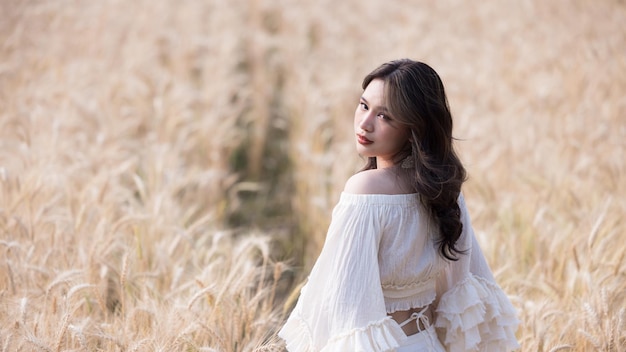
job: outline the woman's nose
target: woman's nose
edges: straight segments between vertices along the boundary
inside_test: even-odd
[[[373,126],[371,116],[371,114],[364,114],[366,115],[362,116],[359,126],[363,131],[370,132],[373,130]]]

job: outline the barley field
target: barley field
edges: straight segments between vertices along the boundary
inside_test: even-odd
[[[521,324],[517,334],[524,351],[626,351],[626,2],[618,0],[524,1],[403,1],[173,0],[154,1],[2,0],[0,4],[0,351],[281,351],[284,347],[275,335],[296,299],[297,290],[321,248],[332,210],[345,181],[363,162],[354,151],[352,120],[363,76],[384,61],[407,56],[431,64],[443,77],[454,118],[456,145],[470,176],[464,191],[478,238],[498,281],[518,310]]]

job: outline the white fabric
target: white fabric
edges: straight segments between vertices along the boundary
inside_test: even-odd
[[[462,213],[463,231],[457,247],[468,251],[457,261],[446,261],[441,256],[436,243],[437,227],[432,225],[417,195],[374,195],[342,193],[340,200],[334,209],[325,244],[293,311],[278,335],[286,340],[288,351],[393,351],[406,341],[406,336],[399,325],[386,314],[436,303],[435,324],[441,340],[449,351],[506,351],[518,347],[514,334],[518,322],[513,308],[506,296],[497,285],[475,239],[463,197],[458,198]]]
[[[427,327],[427,329],[413,335],[409,336],[405,341],[396,351],[399,352],[445,352],[445,348],[437,338],[434,326]]]

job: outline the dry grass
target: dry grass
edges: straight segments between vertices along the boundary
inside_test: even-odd
[[[274,335],[283,318],[283,299],[306,273],[322,244],[331,209],[347,177],[359,167],[351,136],[351,120],[362,76],[382,61],[406,56],[429,62],[444,77],[456,123],[457,144],[471,177],[464,190],[479,238],[499,282],[518,308],[523,322],[518,333],[524,351],[626,351],[626,158],[626,29],[626,5],[618,0],[555,2],[484,1],[478,4],[453,1],[359,2],[308,1],[295,4],[284,0],[84,2],[70,0],[48,2],[7,0],[0,3],[0,324],[0,351],[118,350],[131,351],[175,350],[240,351],[281,349]],[[290,261],[293,271],[276,258]]]

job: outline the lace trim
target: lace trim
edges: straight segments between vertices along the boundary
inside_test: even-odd
[[[434,279],[439,276],[440,270],[435,270],[434,265],[430,264],[423,272],[420,276],[421,280],[416,282],[406,283],[408,284],[384,283],[381,284],[383,290],[393,290],[397,291],[408,290],[413,290],[420,287],[430,286],[434,286]]]
[[[420,281],[402,285],[403,284],[393,284],[391,283],[387,284],[383,284],[381,285],[384,291],[385,290],[401,291],[406,290],[414,290],[414,289],[423,287],[428,286],[433,286],[432,275],[430,275],[425,279]]]

